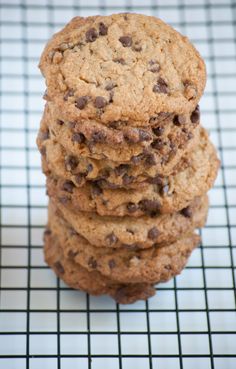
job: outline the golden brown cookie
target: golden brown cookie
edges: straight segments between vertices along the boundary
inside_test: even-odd
[[[169,243],[175,241],[187,232],[191,233],[196,228],[202,227],[205,223],[208,210],[208,205],[207,196],[200,198],[196,198],[190,206],[177,213],[167,214],[163,214],[156,217],[145,216],[137,218],[127,217],[102,217],[93,213],[88,213],[82,212],[75,214],[67,209],[64,205],[51,200],[49,204],[49,216],[56,212],[68,222],[74,231],[76,231],[81,236],[85,238],[88,242],[96,247],[121,248],[132,249],[147,248],[157,244]]]
[[[53,36],[44,49],[40,62],[40,68],[46,80],[47,88],[47,100],[55,103],[62,117],[71,121],[76,121],[93,119],[108,125],[118,121],[130,121],[135,122],[134,126],[140,126],[149,125],[151,119],[158,119],[158,113],[173,113],[181,115],[194,110],[204,90],[206,78],[206,72],[204,63],[199,54],[188,39],[157,18],[139,14],[117,14],[106,16],[95,16],[86,18],[76,17],[59,32]]]

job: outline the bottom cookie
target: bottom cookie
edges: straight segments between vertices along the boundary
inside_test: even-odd
[[[50,231],[46,231],[45,234],[45,246],[44,246],[45,260],[49,266],[53,269],[57,276],[61,278],[66,284],[75,289],[79,289],[89,293],[89,294],[96,295],[108,294],[119,303],[124,304],[128,304],[133,303],[138,300],[145,300],[154,295],[155,293],[155,289],[152,283],[120,283],[107,277],[96,271],[89,271],[74,261],[66,258],[63,254],[62,246],[59,242],[57,237]],[[187,254],[185,261],[180,268],[175,269],[175,274],[171,273],[166,273],[164,278],[163,278],[155,282],[163,282],[168,280],[175,275],[179,274],[184,267],[188,259]],[[199,243],[199,238],[196,234],[191,236],[195,240],[193,248]]]

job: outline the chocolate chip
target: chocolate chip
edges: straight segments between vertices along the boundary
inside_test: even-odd
[[[80,173],[75,176],[75,180],[78,185],[82,184],[83,181],[85,176],[84,173]]]
[[[157,150],[159,150],[163,148],[164,144],[163,140],[161,139],[155,139],[157,140],[153,141],[151,145],[152,147],[153,148]]]
[[[140,209],[144,212],[148,214],[154,215],[158,214],[158,213],[160,209],[160,205],[159,201],[155,200],[151,200],[145,199],[139,202]]]
[[[120,42],[122,43],[123,47],[131,47],[132,45],[132,38],[129,36],[121,36],[119,39]]]
[[[107,101],[104,97],[100,96],[98,96],[95,98],[94,105],[97,108],[103,108],[107,105]]]
[[[120,176],[126,173],[127,171],[128,169],[129,171],[129,165],[127,164],[120,164],[119,166],[114,169],[116,170],[114,170],[116,175],[119,176]]]
[[[102,22],[100,22],[99,25],[99,35],[103,36],[107,35],[108,29],[108,27]]]
[[[61,120],[59,119],[58,119],[57,119],[56,123],[61,126],[65,123]]]
[[[88,261],[88,266],[92,268],[92,269],[96,269],[97,267],[97,261],[93,258],[95,257],[90,257]]]
[[[154,73],[156,73],[160,71],[160,66],[158,62],[154,60],[150,60],[149,63],[151,67],[150,66],[148,70]]]
[[[161,93],[166,94],[168,93],[168,86],[166,82],[160,77],[157,82],[154,86],[153,88],[153,92],[157,93]]]
[[[60,274],[64,274],[64,269],[62,265],[59,261],[58,261],[54,263],[54,266],[58,273]]]
[[[86,168],[87,174],[91,172],[93,169],[93,165],[90,163],[89,163]]]
[[[49,139],[50,135],[48,128],[46,131],[40,131],[40,139],[43,141]]]
[[[113,61],[122,65],[125,65],[125,60],[122,58],[116,58],[114,59],[113,60]]]
[[[109,246],[113,246],[118,240],[118,239],[114,233],[113,232],[111,233],[108,235],[107,234],[106,241],[109,245]]]
[[[114,259],[110,259],[108,262],[108,264],[111,270],[112,269],[116,266],[116,263]]]
[[[137,204],[130,202],[127,204],[127,209],[129,213],[133,213],[137,211],[139,208]]]
[[[155,127],[152,129],[154,134],[157,136],[161,136],[163,133],[165,129],[163,128],[165,127],[158,126],[160,127]]]
[[[130,128],[131,129],[126,130],[124,133],[124,137],[127,142],[131,143],[135,143],[140,142],[140,139],[139,130]]]
[[[93,42],[97,39],[98,35],[98,34],[95,28],[93,28],[89,29],[86,33],[86,42]]]
[[[39,150],[42,156],[45,156],[46,154],[46,146],[42,146]]]
[[[151,228],[148,232],[148,235],[147,235],[149,239],[153,240],[157,238],[160,232],[158,231],[157,227],[153,226],[155,227]]]
[[[47,236],[51,235],[52,232],[51,231],[49,228],[46,228],[44,232],[44,236]]]
[[[134,156],[131,157],[131,160],[134,165],[138,165],[142,160],[143,159],[143,155],[141,153],[140,155]]]
[[[138,41],[136,41],[132,48],[133,50],[137,52],[141,52],[142,51],[142,47]]]
[[[173,120],[174,125],[179,126],[180,126],[185,123],[186,123],[186,117],[183,115],[176,115]]]
[[[60,203],[64,205],[68,204],[68,203],[70,200],[70,198],[65,196],[60,196],[58,199]]]
[[[64,96],[63,100],[64,98],[64,101],[68,101],[68,98],[74,96],[74,90],[73,89],[69,89]]]
[[[192,123],[194,123],[194,124],[199,122],[200,118],[200,112],[199,105],[197,105],[197,107],[195,109],[192,113],[190,117]]]
[[[191,218],[192,214],[192,211],[190,207],[189,206],[185,208],[180,211],[180,212],[184,217]]]
[[[71,171],[75,170],[79,162],[78,161],[76,157],[71,155],[65,158],[65,166],[67,171]]]
[[[148,166],[152,166],[156,164],[155,155],[151,153],[147,154],[145,156],[145,162]]]
[[[133,182],[135,178],[132,176],[127,175],[129,174],[124,174],[123,178],[122,176],[123,183],[124,185],[128,185]]]
[[[74,259],[75,256],[78,255],[79,252],[77,251],[71,250],[71,248],[68,252],[68,258],[70,259]]]
[[[91,193],[93,197],[100,196],[103,192],[102,190],[96,182],[93,182],[91,189]]]
[[[152,138],[151,134],[148,132],[142,129],[139,129],[139,140],[140,142],[145,141],[150,141]]]
[[[78,109],[83,110],[87,104],[89,100],[89,97],[87,96],[82,96],[78,98],[77,98],[75,102],[75,105]]]
[[[85,142],[85,136],[81,133],[74,133],[72,136],[72,142],[75,142],[80,144],[84,142]]]
[[[148,182],[152,184],[163,185],[163,178],[158,175],[156,177],[150,178],[149,177]]]
[[[67,192],[72,193],[73,193],[73,190],[75,186],[73,182],[69,180],[68,180],[64,182],[62,186],[62,189]]]
[[[92,139],[94,143],[104,143],[106,138],[106,134],[105,133],[101,131],[96,131],[98,132],[94,132],[92,135]]]
[[[116,88],[116,84],[114,82],[110,81],[108,81],[105,87],[106,90],[109,91],[113,89],[115,86]]]

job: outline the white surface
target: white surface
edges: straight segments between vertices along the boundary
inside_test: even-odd
[[[212,207],[210,211],[207,227],[202,230],[203,246],[194,252],[186,270],[175,280],[159,286],[157,295],[148,301],[119,307],[108,297],[87,298],[85,294],[69,290],[63,283],[59,282],[44,263],[41,250],[43,227],[46,221],[46,200],[43,176],[40,167],[40,158],[34,143],[43,107],[42,95],[45,88],[37,66],[39,56],[48,37],[76,14],[87,15],[102,13],[99,4],[106,6],[105,13],[125,11],[125,1],[51,1],[51,8],[46,1],[27,0],[25,9],[18,0],[5,1],[1,0],[0,27],[2,41],[0,46],[1,68],[1,169],[1,262],[0,337],[0,368],[36,369],[73,368],[85,369],[89,367],[87,356],[89,350],[92,357],[91,368],[155,369],[202,368],[228,369],[236,367],[236,323],[233,270],[236,256],[236,99],[236,31],[233,27],[236,17],[236,9],[228,0],[210,1],[207,9],[205,0],[183,1],[171,0],[158,2],[141,0],[129,1],[132,11],[158,15],[191,38],[206,60],[209,76],[206,92],[201,102],[202,110],[202,123],[211,131],[212,139],[219,148],[224,166],[210,195]],[[122,359],[119,361],[119,346]],[[153,358],[148,358],[150,350]]]

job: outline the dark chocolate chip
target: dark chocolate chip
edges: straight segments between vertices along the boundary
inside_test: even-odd
[[[68,204],[68,203],[70,200],[70,198],[65,196],[61,196],[58,198],[60,203],[64,205]]]
[[[119,39],[120,42],[122,43],[123,47],[131,47],[132,45],[132,38],[129,36],[121,36]]]
[[[59,261],[58,261],[54,263],[54,266],[58,273],[60,274],[64,274],[64,269],[62,265]]]
[[[108,27],[102,22],[100,22],[99,25],[99,35],[103,36],[107,35],[108,29]]]
[[[90,173],[93,169],[93,165],[90,163],[89,163],[86,168],[87,173],[86,174]]]
[[[92,135],[92,139],[94,143],[104,143],[106,138],[106,134],[105,133],[101,131],[96,131],[98,132],[94,132]]]
[[[65,123],[61,120],[59,119],[58,119],[57,119],[56,123],[61,126]]]
[[[148,182],[152,184],[163,185],[163,178],[158,175],[156,177],[150,178],[149,177]]]
[[[82,96],[78,98],[77,98],[75,102],[75,105],[78,109],[83,110],[87,104],[89,100],[89,97],[87,96]]]
[[[160,209],[160,205],[159,201],[155,200],[151,200],[145,199],[139,202],[140,209],[144,212],[148,214],[154,215],[158,213]]]
[[[95,28],[93,28],[89,29],[86,33],[86,42],[93,42],[97,39],[98,35],[98,34]]]
[[[109,245],[109,246],[113,246],[118,240],[117,236],[112,232],[112,234],[111,232],[108,236],[107,234],[106,240]]]
[[[155,165],[156,164],[155,155],[151,153],[149,153],[145,155],[145,161],[146,165],[151,166]]]
[[[95,257],[90,257],[88,261],[88,266],[92,268],[92,269],[96,269],[97,267],[97,261],[93,258]]]
[[[71,171],[75,170],[78,164],[79,163],[77,158],[74,156],[70,155],[65,158],[65,166],[67,171]]]
[[[84,173],[80,173],[76,175],[75,176],[75,180],[78,185],[82,184],[83,181],[85,176]]]
[[[161,136],[163,133],[165,129],[163,128],[165,127],[158,126],[160,127],[155,127],[152,129],[154,134],[157,136]]]
[[[192,113],[190,118],[192,123],[196,124],[197,123],[199,122],[200,118],[200,110],[198,104],[197,106],[193,112]]]
[[[116,175],[119,176],[120,176],[126,173],[127,171],[128,169],[129,171],[129,165],[127,164],[120,164],[119,166],[114,169],[116,170],[114,170]]]
[[[40,139],[43,141],[49,139],[50,135],[48,128],[46,131],[41,131],[40,134]]]
[[[75,142],[80,144],[84,142],[85,142],[85,136],[81,133],[74,133],[72,136],[72,142]]]
[[[44,236],[47,236],[51,235],[52,232],[51,231],[49,228],[46,228],[44,232]]]
[[[178,126],[182,126],[181,125],[186,123],[186,117],[183,115],[176,115],[173,120],[174,125]]]
[[[143,155],[141,153],[140,155],[134,156],[131,157],[131,160],[134,165],[138,165],[142,160],[143,159]]]
[[[75,186],[73,182],[69,180],[68,180],[64,182],[62,186],[62,189],[67,192],[72,193],[73,193],[73,190]]]
[[[64,96],[63,100],[64,98],[64,101],[68,101],[68,98],[74,96],[74,90],[70,89],[69,89]]]
[[[93,182],[91,189],[91,193],[93,197],[100,196],[103,192],[103,190],[101,189],[97,183],[98,182]]]
[[[168,93],[168,86],[164,79],[163,79],[160,77],[157,82],[153,87],[153,92],[157,93],[161,93],[166,94]]]
[[[110,81],[108,81],[105,87],[106,90],[109,91],[113,89],[115,86],[116,88],[116,84],[114,82]]]
[[[122,178],[123,182],[124,185],[128,185],[134,181],[134,177],[132,176],[127,175],[129,174],[124,174]]]
[[[95,98],[94,105],[97,108],[103,108],[107,105],[107,101],[104,97],[100,96],[98,96]]]
[[[70,259],[74,259],[75,256],[78,255],[79,252],[77,251],[71,250],[71,248],[68,252],[68,258]]]
[[[164,144],[163,140],[161,139],[155,139],[157,140],[153,141],[151,145],[152,147],[153,148],[157,150],[159,150],[163,148]]]
[[[156,73],[160,71],[160,66],[158,62],[154,60],[150,60],[149,63],[151,67],[150,66],[148,70],[154,73]]]
[[[130,202],[127,204],[127,209],[129,213],[133,213],[137,211],[139,208],[137,204]]]
[[[116,263],[114,259],[110,259],[108,262],[108,264],[111,270],[112,269],[116,267]]]
[[[126,64],[124,58],[116,58],[112,60],[114,61],[114,62],[119,64],[124,65]]]
[[[180,212],[184,217],[191,218],[192,214],[192,211],[190,207],[189,206],[185,208],[180,211]]]
[[[148,238],[152,240],[155,240],[158,236],[160,232],[158,231],[157,227],[154,226],[154,227],[149,230],[148,233]]]
[[[142,129],[139,129],[139,140],[140,142],[145,141],[150,141],[152,138],[151,134],[148,132]]]

